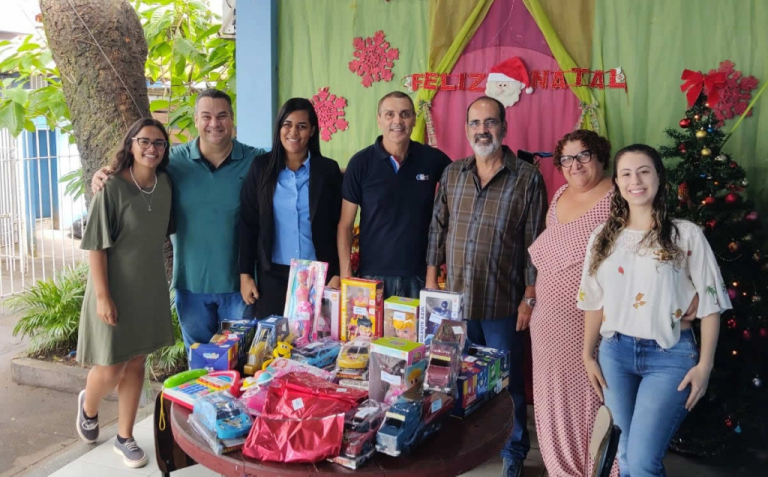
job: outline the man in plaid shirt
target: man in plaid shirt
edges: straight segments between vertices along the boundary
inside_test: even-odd
[[[513,152],[501,143],[507,131],[504,106],[493,98],[481,97],[469,105],[465,130],[475,155],[452,163],[446,168],[441,178],[430,227],[426,287],[437,288],[437,268],[445,262],[447,271],[446,290],[464,293],[465,317],[468,321],[468,336],[473,343],[510,351],[510,390],[515,406],[514,428],[502,451],[504,462],[504,475],[520,476],[524,460],[530,447],[526,425],[527,414],[523,376],[523,347],[521,333],[528,325],[535,300],[536,271],[527,250],[545,226],[546,195],[543,177],[534,166],[517,158]]]

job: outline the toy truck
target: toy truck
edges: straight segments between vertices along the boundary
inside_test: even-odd
[[[434,433],[442,427],[442,418],[446,416],[453,405],[453,398],[445,394],[439,393],[432,393],[417,401],[399,400],[386,412],[384,421],[376,436],[376,451],[392,456],[408,455],[416,445]]]

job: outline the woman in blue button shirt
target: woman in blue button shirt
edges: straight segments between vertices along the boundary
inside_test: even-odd
[[[261,318],[274,314],[282,315],[284,310],[291,258],[317,260],[329,263],[328,278],[336,284],[339,271],[339,263],[336,245],[337,227],[340,216],[342,175],[336,161],[322,156],[320,150],[318,118],[311,102],[303,98],[291,98],[283,105],[278,114],[274,129],[272,151],[255,158],[244,183],[241,195],[240,252],[241,294],[247,304],[256,304],[256,317]]]

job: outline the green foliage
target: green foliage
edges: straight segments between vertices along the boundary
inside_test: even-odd
[[[28,350],[29,355],[37,355],[58,352],[67,353],[76,347],[79,321],[88,272],[88,267],[84,262],[73,268],[66,268],[53,279],[37,282],[34,286],[20,294],[7,299],[5,303],[12,312],[24,314],[13,330],[13,335],[29,336],[31,340]]]
[[[204,2],[181,0],[142,0],[135,3],[143,26],[149,51],[146,66],[146,75],[152,83],[166,84],[166,95],[149,103],[151,111],[168,111],[168,125],[178,139],[185,140],[198,135],[194,123],[194,97],[198,89],[211,87],[226,91],[235,99],[235,83],[234,42],[216,37],[219,27],[218,18],[212,14]]]
[[[5,303],[12,312],[23,314],[13,331],[13,336],[28,336],[32,339],[26,353],[35,356],[54,354],[64,356],[77,347],[78,328],[89,270],[86,262],[82,262],[74,268],[67,268],[60,272],[54,279],[38,281],[34,286],[20,294],[8,298]],[[171,310],[175,344],[158,350],[147,357],[146,368],[151,372],[157,371],[163,374],[172,374],[183,369],[186,365],[186,354],[172,292]]]
[[[72,197],[75,201],[86,193],[85,183],[83,179],[82,171],[79,168],[78,170],[74,170],[62,176],[59,180],[59,183],[66,184],[64,193]]]
[[[175,304],[175,292],[171,288],[171,306],[172,320],[175,340],[175,344],[158,350],[148,356],[146,362],[146,367],[147,375],[171,375],[186,369],[187,363],[186,349],[184,345],[181,329]]]
[[[144,30],[148,51],[145,73],[150,82],[163,84],[163,97],[150,102],[151,111],[168,113],[167,127],[177,142],[184,142],[197,135],[194,119],[194,96],[199,89],[211,87],[227,91],[235,100],[235,45],[233,41],[218,38],[216,34],[220,26],[220,18],[210,12],[207,2],[180,0],[135,0],[134,5]],[[0,72],[16,76],[3,80],[0,92],[0,128],[7,128],[15,137],[24,130],[35,131],[34,120],[42,116],[50,129],[58,128],[65,133],[73,132],[69,110],[63,94],[59,71],[53,60],[45,38],[37,34],[24,37],[21,43],[0,40]],[[59,180],[66,185],[67,192],[80,195],[84,189],[80,170]],[[41,77],[46,86],[34,90],[30,89],[32,78]]]

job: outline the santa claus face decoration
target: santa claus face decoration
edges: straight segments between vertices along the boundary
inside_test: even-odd
[[[530,83],[527,71],[522,61],[519,57],[512,57],[497,65],[491,68],[490,72],[487,78],[485,94],[499,101],[506,107],[510,107],[518,102],[523,90],[527,93],[533,92]]]

